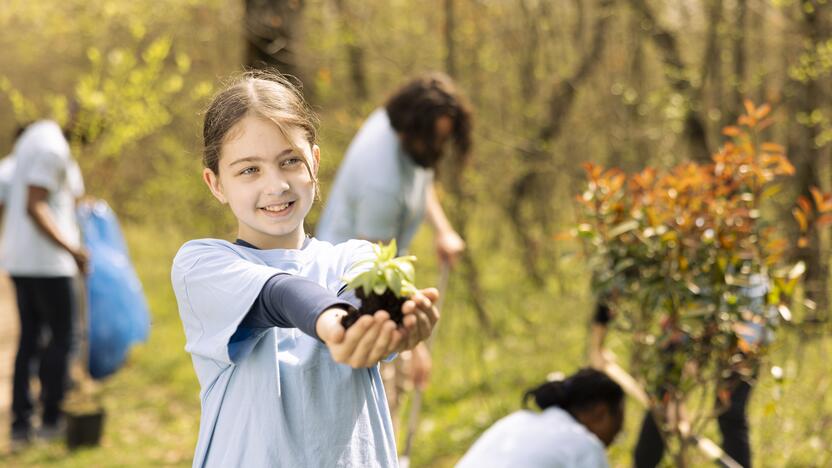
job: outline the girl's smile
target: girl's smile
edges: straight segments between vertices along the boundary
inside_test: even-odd
[[[280,217],[287,216],[290,212],[295,202],[291,201],[286,203],[278,204],[274,204],[266,206],[260,208],[267,216],[274,217]]]

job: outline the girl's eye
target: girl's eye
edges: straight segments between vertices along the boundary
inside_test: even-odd
[[[290,167],[295,166],[302,163],[301,159],[297,157],[291,157],[286,159],[281,163],[282,168],[283,167]]]
[[[239,172],[239,175],[249,175],[257,173],[259,171],[258,168],[254,167],[248,167]]]

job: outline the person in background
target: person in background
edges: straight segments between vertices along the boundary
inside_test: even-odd
[[[749,438],[749,426],[747,418],[747,408],[753,384],[747,379],[741,377],[742,373],[735,371],[721,382],[722,391],[714,403],[719,413],[717,420],[722,439],[722,447],[726,454],[743,467],[751,467],[751,452]],[[659,465],[664,455],[665,445],[659,428],[651,411],[647,410],[644,415],[639,435],[633,454],[634,467],[639,468],[652,468]],[[598,369],[604,368],[610,356],[604,345],[609,323],[616,315],[606,299],[602,298],[597,302],[590,329],[590,344],[589,357],[592,366]],[[741,289],[742,296],[753,303],[756,309],[762,308],[763,298],[767,290],[760,276],[752,277],[755,286]],[[750,328],[750,336],[745,336],[750,345],[756,346],[767,338],[763,336],[764,330],[744,324],[738,324]],[[684,340],[684,334],[677,332],[667,346],[674,346],[678,340]],[[756,369],[751,373],[756,376]]]
[[[15,165],[14,154],[10,153],[0,161],[0,227],[2,227],[5,205],[14,172]],[[27,125],[20,125],[15,128],[14,135],[14,140],[18,139],[25,129]],[[2,258],[0,258],[0,267],[2,267]],[[2,251],[2,247],[0,247],[0,252]],[[0,242],[2,242],[2,238],[0,238]]]
[[[613,441],[622,428],[624,419],[624,393],[621,387],[602,372],[586,367],[565,379],[547,382],[526,392],[523,399],[524,408],[531,399],[543,411],[537,412],[525,409],[513,413],[499,420],[480,437],[458,463],[457,468],[519,467],[554,468],[602,468],[608,466],[605,450]]]
[[[1,160],[0,161],[0,225],[1,227],[5,209],[5,203],[8,196],[9,188],[10,187],[15,165],[13,154],[11,154]]]
[[[20,323],[20,334],[13,383],[12,414],[12,445],[18,447],[31,441],[33,409],[29,386],[31,360],[38,351],[38,342],[44,329],[49,331],[45,350],[40,355],[39,373],[42,409],[38,434],[45,439],[60,435],[62,427],[61,403],[64,397],[73,322],[77,303],[73,285],[74,277],[87,269],[88,254],[82,246],[75,215],[75,202],[84,190],[79,168],[71,156],[67,138],[57,122],[43,119],[30,125],[19,136],[13,150],[15,165],[5,196],[1,259],[3,266],[11,276],[15,287]],[[74,130],[78,110],[71,112],[66,129],[67,133]]]
[[[316,237],[336,244],[351,239],[364,239],[372,242],[396,240],[400,255],[406,253],[416,232],[425,218],[434,230],[436,250],[441,262],[451,267],[465,248],[465,243],[449,222],[439,202],[434,185],[434,171],[451,146],[455,157],[463,164],[470,154],[472,119],[470,107],[450,78],[442,73],[430,73],[411,80],[393,93],[384,106],[372,112],[352,141],[338,170],[316,230]],[[410,356],[407,352],[395,363],[384,366],[383,372],[386,392],[395,424],[400,397],[407,384],[402,365],[410,359],[412,382],[422,390],[427,385],[431,367],[430,355],[426,346],[419,345]]]

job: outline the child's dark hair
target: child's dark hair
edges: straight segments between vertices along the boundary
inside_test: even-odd
[[[315,144],[317,137],[317,118],[307,105],[300,92],[287,78],[277,73],[265,71],[249,71],[236,78],[215,95],[205,115],[203,131],[204,146],[203,165],[219,175],[219,163],[222,146],[231,130],[236,124],[248,115],[255,115],[273,122],[290,143],[289,128],[298,127],[302,129],[310,145]],[[315,179],[308,161],[304,160],[311,177]]]
[[[528,408],[528,403],[531,398],[540,409],[544,410],[552,406],[556,406],[572,414],[590,408],[598,403],[605,403],[611,408],[617,408],[623,400],[624,393],[621,387],[602,372],[589,368],[585,368],[563,380],[550,381],[526,392],[523,398],[523,406]]]
[[[392,127],[409,139],[416,139],[427,143],[435,140],[435,124],[438,118],[448,115],[453,121],[452,135],[457,157],[464,163],[470,153],[472,124],[472,115],[470,107],[450,77],[441,73],[433,72],[410,81],[396,91],[388,100],[385,105]],[[434,154],[433,158],[438,159],[439,154]],[[431,165],[437,161],[426,161]]]

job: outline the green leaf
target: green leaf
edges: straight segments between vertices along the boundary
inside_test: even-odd
[[[383,295],[387,289],[387,285],[385,281],[380,281],[376,280],[374,285],[373,286],[373,292],[377,295]]]
[[[408,282],[413,283],[415,282],[414,277],[415,279],[415,270],[411,262],[396,262],[396,268]]]
[[[401,296],[401,291],[403,280],[402,274],[398,270],[394,269],[389,269],[384,272],[387,285],[392,292],[398,296]]]
[[[348,276],[348,287],[354,289],[361,287],[366,295],[374,294],[381,295],[387,290],[391,291],[398,297],[411,296],[416,290],[414,284],[415,270],[412,263],[416,261],[416,256],[409,256],[395,257],[397,252],[395,239],[386,245],[380,242],[373,245],[374,259],[369,259],[358,262],[351,267]],[[363,271],[356,271],[363,269],[366,265],[370,267]]]
[[[365,296],[369,296],[371,293],[373,289],[372,284],[373,277],[368,275],[366,276],[362,276],[363,280],[361,285],[364,292]]]

